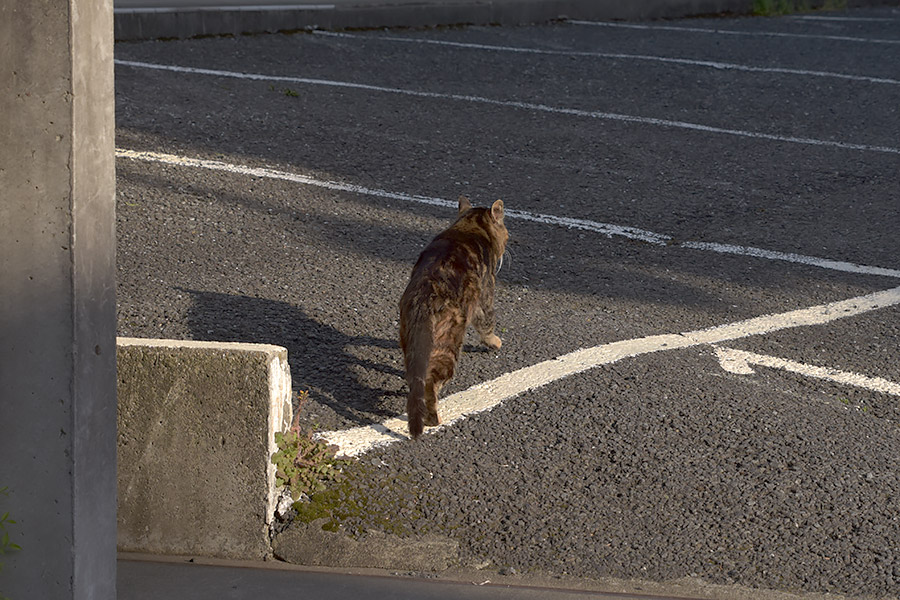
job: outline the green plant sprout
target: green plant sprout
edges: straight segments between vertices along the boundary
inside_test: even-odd
[[[339,481],[343,478],[342,468],[351,461],[336,458],[337,447],[315,439],[312,431],[303,431],[296,418],[288,432],[274,434],[278,449],[273,455],[271,459],[276,468],[276,482],[278,486],[286,488],[294,500],[298,500],[304,494],[309,496],[326,488],[327,483]],[[308,392],[303,391],[298,394],[301,408],[308,399]]]
[[[846,9],[847,5],[847,0],[825,0],[818,6],[814,6],[818,3],[807,0],[754,0],[752,7],[752,13],[757,16],[781,16],[790,14],[811,12],[814,10],[821,10],[825,11]]]
[[[8,510],[0,516],[0,557],[7,554],[20,550],[20,546],[10,540],[8,525],[16,524],[16,521],[10,518]],[[0,488],[0,495],[5,497],[9,495],[8,487]],[[0,594],[0,600],[8,600],[1,592]],[[3,568],[3,562],[0,560],[0,572]]]

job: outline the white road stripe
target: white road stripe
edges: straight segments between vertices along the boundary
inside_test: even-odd
[[[656,30],[742,36],[754,36],[810,39],[896,45],[900,44],[900,40],[894,39],[860,38],[861,37],[812,34],[805,34],[764,31],[748,31],[717,29],[681,26],[643,25],[618,22],[610,22],[575,20],[570,20],[566,22],[577,25],[624,28],[644,30]]]
[[[724,70],[734,70],[744,72],[767,73],[817,77],[834,78],[871,83],[900,85],[900,80],[831,72],[769,67],[757,67],[733,63],[633,54],[562,50],[551,50],[521,47],[457,42],[419,38],[363,35],[315,30],[314,34],[331,37],[411,43],[426,44],[466,49],[529,54],[627,60],[647,61]]]
[[[345,183],[321,180],[301,175],[264,168],[259,168],[230,164],[215,160],[187,158],[169,154],[116,149],[116,157],[156,162],[180,166],[201,168],[257,177],[276,179],[339,191],[443,207],[455,210],[458,202],[432,197],[394,192]],[[618,236],[658,245],[666,244],[670,237],[636,228],[579,219],[510,209],[505,211],[506,216],[516,219],[599,233],[609,236]]]
[[[750,247],[704,242],[688,242],[674,243],[671,236],[637,228],[559,216],[509,209],[504,213],[510,218],[598,233],[611,237],[617,236],[658,245],[671,245],[677,247],[775,260],[851,273],[900,278],[900,270],[869,266],[790,253],[785,253]],[[237,165],[215,160],[190,158],[164,153],[116,149],[116,157],[147,161],[184,167],[201,168],[249,176],[281,180],[333,190],[455,209],[456,202],[439,198],[395,192],[340,182],[321,180],[306,176],[272,169]]]
[[[871,266],[859,265],[843,261],[806,256],[793,253],[786,253],[744,246],[716,243],[688,241],[678,244],[680,247],[720,253],[762,258],[812,266],[838,271],[861,274],[891,277],[900,277],[900,271],[893,269]]]
[[[682,349],[728,341],[798,327],[817,325],[883,308],[900,304],[900,287],[845,300],[779,314],[767,315],[716,327],[678,334],[659,335],[617,342],[580,350],[515,371],[449,396],[441,401],[440,409],[446,426],[469,415],[492,409],[504,401],[523,393],[543,386],[565,377],[628,358],[666,350]],[[346,456],[357,456],[379,446],[408,438],[406,418],[394,418],[379,424],[319,434],[320,438],[339,447],[339,454]],[[433,432],[438,429],[432,428],[425,432]]]
[[[825,367],[814,366],[781,358],[718,346],[715,347],[716,354],[722,368],[727,371],[743,375],[749,375],[755,372],[749,365],[755,365],[788,371],[806,376],[867,389],[873,391],[892,395],[900,396],[900,384],[878,377],[871,377],[856,373]]]
[[[900,148],[779,135],[730,129],[687,122],[596,111],[556,107],[533,103],[497,100],[484,97],[421,91],[330,80],[245,73],[115,59],[115,65],[193,74],[261,81],[275,81],[405,95],[415,97],[461,101],[525,110],[638,124],[690,130],[707,133],[720,134],[763,140],[858,151],[900,154]]]

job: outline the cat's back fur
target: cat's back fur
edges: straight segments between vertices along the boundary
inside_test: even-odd
[[[407,401],[410,435],[415,438],[421,434],[425,425],[438,425],[440,421],[437,410],[437,399],[441,388],[453,375],[468,323],[473,325],[485,345],[496,350],[501,347],[501,339],[494,334],[494,314],[493,303],[496,272],[504,253],[508,235],[504,222],[504,203],[499,199],[489,208],[473,208],[466,197],[460,196],[458,208],[458,217],[454,224],[434,238],[423,251],[412,271],[409,283],[400,300],[400,345],[403,350],[409,394]]]

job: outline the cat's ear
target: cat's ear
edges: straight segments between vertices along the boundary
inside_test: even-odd
[[[463,213],[472,208],[471,202],[468,197],[461,195],[458,198],[458,214],[460,217]]]
[[[498,199],[493,204],[491,208],[491,215],[494,221],[499,223],[503,221],[504,215],[504,205],[502,200]]]

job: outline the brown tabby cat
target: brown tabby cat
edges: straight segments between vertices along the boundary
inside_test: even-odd
[[[404,353],[406,377],[409,388],[407,404],[409,433],[415,439],[423,432],[424,425],[435,426],[441,423],[437,407],[438,396],[441,388],[453,375],[463,341],[467,324],[471,322],[484,345],[492,349],[501,348],[501,340],[494,332],[495,321],[493,305],[496,272],[505,251],[508,235],[504,222],[504,203],[499,199],[489,208],[473,208],[468,198],[460,196],[458,202],[458,218],[454,224],[431,241],[419,257],[400,302],[400,346]]]

